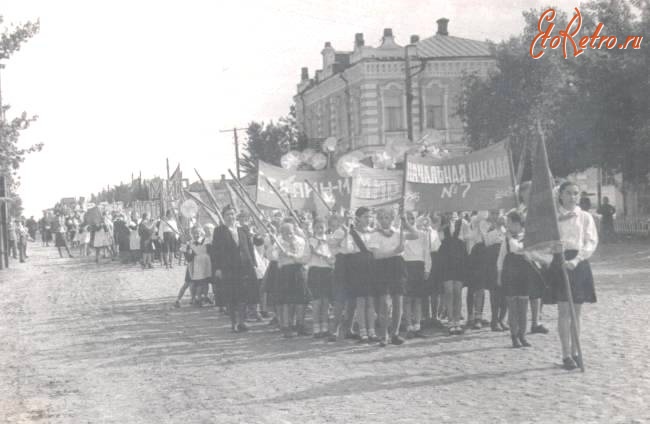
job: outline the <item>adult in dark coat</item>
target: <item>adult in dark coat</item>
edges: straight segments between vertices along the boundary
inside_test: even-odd
[[[211,255],[216,288],[215,299],[218,306],[228,306],[233,331],[242,332],[248,330],[245,324],[246,312],[246,294],[249,287],[256,282],[254,249],[248,227],[237,226],[235,209],[228,205],[223,210],[222,214],[225,222],[214,230]]]
[[[126,263],[128,260],[130,249],[130,230],[128,227],[123,215],[118,215],[117,219],[114,222],[114,232],[119,251],[119,255],[123,263]]]

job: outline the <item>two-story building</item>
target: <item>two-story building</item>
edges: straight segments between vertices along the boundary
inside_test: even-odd
[[[327,41],[322,52],[323,65],[311,79],[307,68],[303,68],[295,99],[298,124],[309,140],[310,146],[318,148],[322,140],[331,136],[338,138],[341,152],[369,146],[381,146],[396,140],[406,140],[408,126],[406,85],[407,81],[406,65],[408,52],[412,97],[410,118],[414,140],[418,140],[429,132],[435,141],[450,150],[465,147],[462,122],[457,113],[461,95],[461,79],[464,74],[475,73],[485,76],[495,65],[495,59],[490,53],[487,43],[453,36],[448,33],[448,19],[438,19],[436,35],[421,40],[414,34],[407,46],[398,45],[390,28],[384,29],[382,41],[378,47],[366,46],[363,34],[355,34],[353,51],[338,51]]]

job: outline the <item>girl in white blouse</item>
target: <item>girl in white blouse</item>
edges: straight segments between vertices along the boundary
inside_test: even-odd
[[[565,182],[559,186],[559,201],[558,220],[561,242],[561,246],[556,246],[554,257],[549,269],[548,278],[552,288],[554,300],[558,303],[558,330],[562,348],[563,367],[568,370],[574,369],[578,366],[581,359],[578,355],[577,348],[571,337],[571,318],[566,289],[563,280],[561,267],[562,262],[568,274],[577,320],[577,327],[579,333],[581,307],[583,303],[596,303],[596,296],[592,272],[588,259],[592,256],[598,244],[598,236],[596,227],[592,216],[577,205],[581,189],[573,182]],[[563,252],[565,261],[560,260]]]
[[[421,330],[422,312],[423,299],[428,297],[429,293],[429,288],[427,282],[431,268],[430,239],[431,233],[423,228],[418,228],[417,232],[420,237],[416,240],[406,240],[405,242],[403,255],[406,268],[407,279],[406,282],[406,295],[404,299],[404,316],[407,326],[407,332],[406,336],[408,339],[416,337],[423,338],[424,336]],[[416,223],[415,212],[407,212],[407,222],[411,227],[415,227]]]

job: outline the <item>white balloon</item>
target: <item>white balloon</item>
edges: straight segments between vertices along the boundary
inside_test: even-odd
[[[324,154],[319,152],[319,153],[314,154],[311,158],[310,163],[312,167],[316,170],[320,170],[324,169],[327,165],[327,156]]]
[[[323,141],[322,147],[323,151],[327,153],[333,153],[336,149],[338,140],[334,137],[329,137]]]
[[[295,151],[291,151],[282,156],[281,160],[281,164],[282,168],[289,170],[296,170],[301,163],[300,156],[300,152]]]
[[[312,157],[316,154],[315,150],[311,148],[307,148],[300,153],[300,157],[301,161],[305,163],[309,163]]]

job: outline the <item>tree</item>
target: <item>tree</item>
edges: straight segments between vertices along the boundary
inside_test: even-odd
[[[241,169],[248,175],[257,175],[258,159],[280,167],[281,156],[291,150],[301,150],[305,148],[307,143],[307,137],[299,131],[296,122],[296,117],[295,106],[292,105],[287,116],[279,118],[277,124],[272,121],[265,125],[264,122],[251,122],[248,127],[247,132],[247,142],[243,148],[243,154],[239,161]]]
[[[16,205],[9,211],[15,216],[22,212],[22,203],[18,201],[16,190],[19,184],[19,178],[17,172],[27,154],[42,150],[42,143],[26,148],[22,148],[18,146],[19,135],[25,130],[36,120],[38,116],[29,116],[24,112],[10,119],[6,119],[6,114],[10,109],[9,105],[2,104],[0,96],[0,173],[6,177],[9,197],[13,197]],[[28,22],[19,26],[11,25],[0,34],[0,62],[7,60],[15,53],[20,50],[20,46],[40,31],[40,21]],[[4,23],[1,15],[0,17],[0,24]]]
[[[470,146],[480,148],[508,137],[513,141],[514,159],[518,159],[520,149],[529,141],[537,138],[534,122],[538,118],[544,123],[551,167],[554,175],[561,176],[593,166],[601,166],[610,171],[622,171],[626,180],[645,180],[649,167],[650,150],[647,125],[650,114],[650,87],[648,50],[616,49],[588,49],[581,56],[573,57],[571,47],[568,51],[569,57],[565,60],[560,50],[547,50],[541,59],[531,59],[529,52],[531,42],[538,32],[537,25],[543,10],[531,10],[523,13],[526,24],[523,33],[499,44],[491,44],[498,69],[484,80],[475,76],[467,76],[464,81],[463,100],[459,113],[465,124]],[[591,1],[580,6],[583,23],[580,35],[591,35],[599,22],[604,24],[603,34],[616,35],[619,40],[625,40],[628,35],[648,36],[648,1],[641,4],[643,17],[637,19],[630,4],[619,0]],[[567,15],[558,13],[554,21],[556,25],[554,34],[567,27]]]

